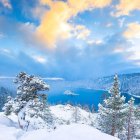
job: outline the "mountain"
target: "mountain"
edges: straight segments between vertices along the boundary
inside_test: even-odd
[[[131,94],[131,95],[140,97],[140,73],[133,73],[131,74],[124,74],[118,75],[120,83],[120,89],[122,93],[126,93]],[[106,76],[108,77],[104,77],[95,79],[93,83],[95,83],[92,86],[92,88],[98,89],[109,90],[112,85],[113,81],[113,77],[115,76]]]

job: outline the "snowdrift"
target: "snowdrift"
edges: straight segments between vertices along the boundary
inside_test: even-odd
[[[58,105],[56,106],[51,106],[50,109],[53,115],[55,116],[56,120],[61,120],[61,122],[65,122],[64,123],[56,122],[56,128],[54,129],[49,130],[45,128],[44,129],[32,130],[27,131],[27,132],[20,129],[17,124],[17,118],[16,116],[12,114],[11,116],[7,117],[2,114],[4,113],[0,113],[0,140],[47,140],[45,139],[52,140],[97,140],[118,140],[118,138],[113,137],[102,132],[89,125],[90,123],[90,121],[88,121],[89,115],[89,113],[84,110],[80,109],[81,118],[82,118],[80,122],[76,123],[75,123],[71,120],[71,116],[75,107],[68,105]],[[68,119],[70,122],[71,123],[67,124],[66,123]]]

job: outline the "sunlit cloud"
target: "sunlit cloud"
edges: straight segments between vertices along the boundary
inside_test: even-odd
[[[140,66],[140,46],[139,48],[140,44],[140,40],[138,38],[134,38],[130,40],[127,40],[131,43],[131,47],[127,49],[128,54],[129,52],[129,57],[127,57],[127,60],[129,60],[133,62],[133,64]]]
[[[12,6],[9,0],[0,0],[0,4],[1,2],[2,4],[5,8],[12,9]]]
[[[136,22],[132,23],[129,23],[126,30],[124,31],[123,36],[128,39],[135,38],[140,38],[140,24]]]
[[[55,46],[56,42],[59,40],[64,40],[73,37],[73,30],[75,26],[71,23],[68,21],[73,17],[77,15],[77,14],[82,12],[86,10],[90,10],[96,8],[102,8],[109,5],[111,2],[111,0],[76,0],[78,1],[72,0],[68,0],[67,2],[61,1],[43,0],[41,0],[42,4],[48,5],[50,8],[44,15],[42,19],[38,28],[37,29],[37,33],[40,39],[50,46]],[[84,28],[84,32],[81,33],[81,31],[77,37],[79,39],[85,39],[85,36],[88,36],[90,33],[91,32],[85,29]]]
[[[133,0],[135,1],[129,0],[120,0],[119,4],[116,6],[117,13],[116,11],[115,15],[118,16],[125,15],[129,15],[130,13],[131,12],[135,10],[140,10],[140,0]]]

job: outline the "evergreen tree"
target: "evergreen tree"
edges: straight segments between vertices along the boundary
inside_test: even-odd
[[[138,121],[139,119],[140,121],[140,105],[139,105],[137,106],[136,107],[135,115]]]
[[[126,125],[126,130],[127,140],[133,140],[134,136],[135,136],[136,126],[136,118],[135,114],[136,108],[134,105],[134,98],[131,98],[129,102],[128,100],[127,112]]]
[[[31,75],[27,75],[26,73],[22,72],[18,74],[14,82],[17,84],[17,95],[15,99],[13,99],[9,97],[3,109],[6,115],[8,115],[12,112],[16,113],[17,116],[18,114],[18,119],[19,125],[22,129],[26,129],[27,130],[29,126],[34,126],[37,128],[41,128],[47,126],[51,126],[53,122],[53,118],[50,111],[48,104],[46,104],[47,97],[46,94],[39,94],[40,91],[49,90],[49,86],[39,78]],[[41,96],[41,100],[40,98]]]
[[[7,101],[2,109],[3,110],[5,115],[7,115],[7,116],[11,114],[13,110],[13,105],[14,101],[11,96],[8,96],[7,99]]]
[[[125,99],[124,97],[120,95],[119,89],[119,85],[118,76],[116,75],[115,74],[114,81],[113,85],[110,91],[110,97],[107,99],[105,99],[103,105],[99,104],[99,111],[98,116],[99,128],[104,132],[110,134],[114,136],[115,134],[116,133],[120,133],[123,129],[125,121],[125,113],[126,115],[125,107],[126,109]]]
[[[72,117],[75,123],[78,123],[76,122],[80,121],[81,117],[81,114],[78,106],[75,106],[74,109],[74,113],[73,111]]]
[[[1,111],[4,105],[7,101],[7,97],[10,96],[12,96],[12,92],[7,89],[3,87],[0,87],[0,111]]]
[[[95,107],[92,103],[91,108],[91,113],[95,113]]]
[[[19,111],[31,100],[36,100],[38,97],[38,92],[40,91],[49,90],[49,86],[39,78],[32,75],[28,75],[24,72],[22,72],[18,74],[14,82],[16,85],[17,83],[17,95],[15,99],[15,112],[17,115]]]
[[[140,129],[140,105],[134,107],[136,107],[135,115],[136,119],[135,129],[136,127],[136,136],[134,136],[138,139],[140,139],[140,134],[138,133],[137,133]]]
[[[41,98],[42,104],[43,102],[44,107],[46,107],[47,97],[47,95],[45,94],[39,94],[39,95]]]

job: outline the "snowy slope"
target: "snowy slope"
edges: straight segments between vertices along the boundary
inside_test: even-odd
[[[55,131],[51,132],[50,133],[45,130],[39,130],[26,133],[26,134],[19,139],[20,140],[47,140],[45,139],[53,140],[57,140],[55,139],[60,140],[118,140],[117,138],[110,136],[106,134],[102,133],[99,131],[98,130],[86,125],[77,124],[74,124],[70,125],[65,125],[61,126],[57,129]]]
[[[17,124],[18,124],[17,117],[14,115],[13,114],[7,118],[7,117],[2,114],[4,113],[0,113],[0,140],[47,140],[45,139],[54,140],[99,140],[118,140],[118,139],[109,135],[103,133],[91,126],[90,125],[89,112],[86,112],[86,111],[79,108],[81,119],[78,123],[74,123],[72,119],[72,115],[75,108],[73,106],[69,105],[59,105],[55,106],[51,106],[50,108],[52,113],[57,121],[56,122],[56,128],[49,131],[47,129],[31,130],[27,132],[24,131],[19,128]],[[96,119],[96,115],[94,114],[93,113],[90,117],[93,117],[93,120]],[[70,121],[69,125],[68,123],[67,125],[67,121]]]
[[[55,118],[56,116],[57,123],[56,121],[57,125],[62,124],[67,124],[68,120],[70,122],[68,123],[73,123],[74,119],[73,121],[73,116],[72,116],[75,110],[75,107],[68,104],[66,105],[59,105],[51,106],[50,109],[52,113],[54,116]],[[86,111],[78,107],[77,107],[79,111],[80,119],[77,123],[85,124],[90,125],[92,124],[93,126],[93,121],[95,126],[96,124],[95,122],[96,116],[98,114],[94,113],[95,114]]]

